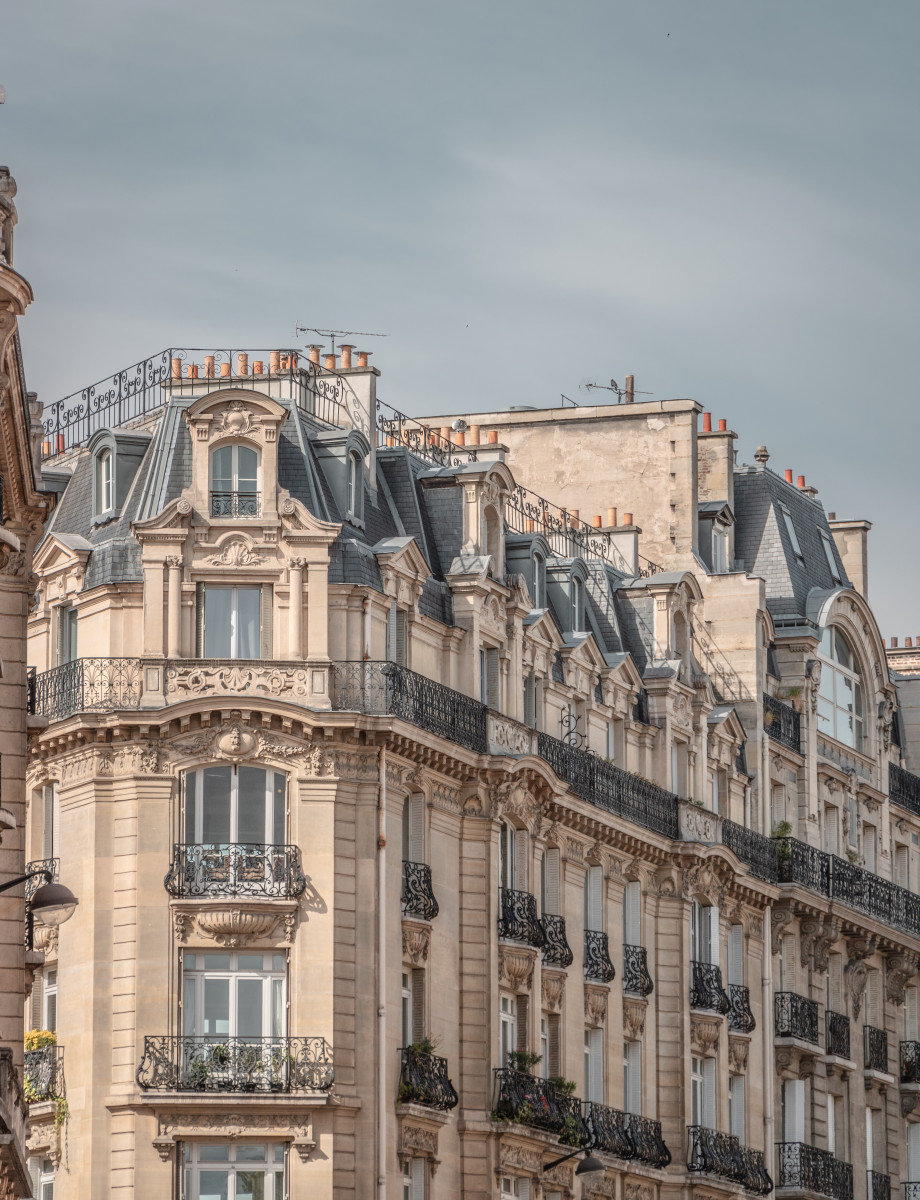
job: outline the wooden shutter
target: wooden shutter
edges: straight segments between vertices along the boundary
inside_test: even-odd
[[[531,1180],[528,1178],[519,1178],[517,1182],[517,1195],[520,1200],[531,1200]]]
[[[386,640],[386,657],[388,661],[396,662],[396,618],[397,608],[396,601],[392,600],[387,615]]]
[[[700,961],[701,939],[700,933],[701,927],[701,910],[699,904],[695,901],[691,901],[690,916],[690,955],[691,961]]]
[[[745,1114],[745,1077],[741,1075],[734,1075],[729,1078],[730,1122],[729,1133],[738,1139],[741,1144],[745,1144],[746,1119]]]
[[[872,968],[868,974],[866,997],[866,1013],[867,1023],[876,1028],[883,1028],[884,1024],[882,1012],[881,991],[881,971]]]
[[[702,1059],[702,1124],[707,1128],[716,1129],[715,1076],[716,1060],[712,1058]]]
[[[411,974],[412,1022],[412,1030],[413,1042],[420,1042],[427,1034],[425,1015],[425,968],[413,968]]]
[[[603,882],[603,872],[601,866],[588,866],[585,878],[585,929],[595,931],[603,931],[603,906],[602,902]]]
[[[549,1039],[549,1076],[561,1076],[561,1022],[559,1014],[549,1014],[547,1019]]]
[[[805,1082],[801,1080],[785,1080],[783,1084],[783,1141],[803,1143],[805,1139]]]
[[[795,940],[794,935],[786,935],[781,938],[780,965],[780,990],[792,992],[796,991],[795,984]]]
[[[54,789],[52,785],[45,785],[42,789],[42,859],[48,859],[53,857],[54,847]]]
[[[866,1168],[869,1173],[874,1172],[875,1126],[875,1113],[871,1108],[867,1107],[865,1111],[866,1143]]]
[[[719,911],[718,906],[713,905],[708,907],[709,927],[709,936],[708,957],[706,961],[717,966],[720,962],[720,936]]]
[[[918,1040],[918,990],[916,986],[909,986],[905,991],[904,1024],[905,1040],[914,1041]],[[911,1176],[909,1181],[920,1181],[920,1175],[915,1178]]]
[[[260,592],[261,643],[260,653],[262,658],[270,660],[274,657],[273,636],[273,586],[269,584],[262,584]]]
[[[896,877],[898,885],[904,888],[909,888],[909,852],[907,846],[898,845],[896,848]]]
[[[907,1158],[907,1174],[905,1182],[920,1182],[920,1123],[908,1123],[906,1130]]]
[[[427,1164],[425,1158],[417,1157],[410,1160],[411,1200],[425,1200],[426,1194],[426,1170]]]
[[[61,605],[53,609],[55,642],[56,644],[56,665],[62,665],[65,661],[66,644],[65,641],[65,618],[66,608]]]
[[[829,956],[828,979],[828,1007],[834,1012],[842,1014],[844,1010],[842,967],[842,960],[840,955],[836,953]]]
[[[603,1103],[604,1093],[603,1050],[603,1029],[592,1029],[588,1032],[589,1048],[588,1063],[589,1077],[586,1081],[587,1086],[588,1098],[596,1103]]]
[[[529,1051],[529,997],[525,994],[516,996],[517,1028],[517,1050],[524,1052]]]
[[[30,1020],[32,1029],[41,1029],[43,999],[43,976],[41,972],[36,972],[33,981],[30,1009]]]
[[[641,946],[641,921],[640,917],[641,903],[641,885],[637,880],[626,883],[624,894],[623,927],[624,945]]]
[[[836,1105],[836,1097],[828,1093],[827,1098],[827,1146],[829,1153],[836,1156],[837,1144],[836,1119],[837,1112]]]
[[[524,682],[524,724],[533,729],[536,723],[536,680],[532,670],[526,678]]]
[[[410,861],[417,863],[425,863],[424,836],[424,794],[417,793],[410,796],[408,801],[407,810],[409,825],[409,837],[408,844]]]
[[[500,661],[498,649],[486,648],[486,695],[484,699],[489,708],[500,709]]]
[[[560,863],[559,850],[555,848],[548,848],[544,853],[542,862],[543,874],[543,912],[547,914],[559,914],[559,885]]]
[[[204,658],[205,636],[205,586],[203,582],[196,583],[195,602],[195,653],[197,658]]]
[[[407,614],[405,610],[397,609],[395,617],[395,636],[396,640],[395,651],[395,662],[402,667],[406,667],[408,662],[407,651]]]
[[[526,830],[515,830],[511,831],[514,841],[514,888],[519,891],[527,891],[528,883],[527,861],[528,855],[528,834]]]
[[[732,984],[742,985],[744,978],[743,962],[744,954],[744,927],[740,924],[734,924],[730,926],[728,941],[728,962],[727,983]]]
[[[642,1113],[642,1043],[638,1041],[626,1041],[624,1045],[625,1076],[624,1083],[624,1103],[626,1112],[637,1115]]]

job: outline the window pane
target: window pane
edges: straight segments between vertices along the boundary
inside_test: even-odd
[[[225,1171],[210,1171],[202,1171],[199,1175],[199,1200],[228,1200],[228,1187],[229,1173]]]
[[[228,444],[215,450],[212,456],[212,489],[216,491],[233,491],[233,480],[232,459],[233,447]]]
[[[274,845],[285,845],[286,813],[286,778],[284,774],[276,772],[274,778],[272,841]]]
[[[199,1147],[199,1161],[204,1162],[229,1162],[230,1156],[230,1149],[228,1145],[216,1145],[204,1144]]]
[[[259,658],[261,653],[260,609],[261,605],[261,588],[237,588],[237,641],[235,658]]]
[[[265,1176],[263,1171],[253,1172],[246,1171],[237,1173],[236,1180],[236,1200],[264,1200],[264,1188]]]
[[[271,984],[272,988],[272,1018],[271,1037],[283,1037],[284,1024],[283,1019],[284,1008],[283,1003],[283,979],[274,979]]]
[[[224,1036],[228,1035],[230,1030],[229,1013],[229,980],[206,978],[204,982],[204,1027],[202,1031],[205,1035]]]
[[[185,839],[187,843],[193,843],[197,841],[196,820],[196,796],[197,774],[193,772],[186,772],[184,776],[185,788]]]
[[[203,955],[203,967],[210,970],[230,970],[230,957],[229,953],[212,953]]]
[[[212,843],[225,844],[231,840],[231,830],[230,815],[232,767],[224,766],[205,768],[202,773],[202,841],[207,844]]]
[[[266,840],[266,772],[260,768],[241,766],[238,770],[238,782],[237,841],[244,843],[264,844]]]
[[[256,452],[249,447],[239,446],[237,450],[238,454],[238,490],[242,492],[255,492],[257,488],[257,477],[258,457]]]
[[[185,1034],[194,1034],[195,1030],[196,1006],[196,994],[197,980],[193,977],[186,976],[184,982],[183,1005],[183,1030]],[[186,966],[187,962],[189,956],[186,956]]]
[[[251,1145],[238,1143],[236,1149],[236,1162],[262,1162],[266,1161],[266,1149],[265,1145]]]
[[[211,658],[229,658],[231,654],[232,605],[232,589],[228,588],[205,586],[205,656]]]
[[[262,1014],[263,992],[263,984],[261,979],[238,979],[237,984],[237,1036],[245,1038],[260,1038],[263,1033]]]

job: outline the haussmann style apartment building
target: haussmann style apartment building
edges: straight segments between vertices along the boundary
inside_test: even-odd
[[[35,931],[36,974],[26,1012],[34,1072],[49,1081],[31,1107],[30,1155],[41,1200],[445,1200],[614,1198],[618,1200],[722,1200],[737,1196],[873,1200],[920,1199],[920,782],[893,672],[867,598],[867,522],[828,517],[813,488],[771,469],[765,448],[738,464],[734,433],[689,400],[623,402],[606,406],[409,419],[377,400],[378,370],[349,345],[335,353],[167,351],[45,410],[44,485],[57,499],[35,559],[29,657],[35,718],[28,778],[28,858],[50,864],[81,901],[69,925]]]

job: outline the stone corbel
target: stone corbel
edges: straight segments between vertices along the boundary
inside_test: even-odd
[[[541,986],[543,1006],[549,1011],[557,1013],[561,1011],[566,979],[566,973],[562,971],[554,971],[544,968],[541,974]]]
[[[694,1049],[701,1055],[706,1055],[715,1051],[718,1046],[721,1032],[722,1023],[719,1018],[708,1018],[691,1016],[691,1042]]]
[[[607,988],[586,984],[584,995],[584,1010],[586,1023],[591,1027],[596,1028],[603,1026],[606,1020],[607,1012]]]
[[[905,989],[908,983],[914,976],[920,966],[920,956],[910,952],[897,953],[886,957],[886,990],[887,998],[893,1003],[899,1005],[903,1004],[905,999]]]
[[[176,1143],[172,1137],[158,1137],[154,1138],[152,1144],[162,1162],[169,1162],[173,1159]]]
[[[773,905],[772,913],[771,944],[771,952],[775,955],[780,953],[784,928],[794,920],[795,916],[794,908],[791,903]]]
[[[430,930],[428,926],[409,921],[403,919],[402,926],[402,934],[403,956],[413,965],[419,967],[427,963],[430,949]]]
[[[535,951],[520,947],[511,948],[503,945],[499,947],[499,980],[513,991],[518,992],[531,989],[533,980],[533,975],[536,959]]]
[[[729,1036],[729,1061],[731,1073],[742,1074],[747,1070],[749,1051],[749,1040],[746,1038]]]
[[[625,997],[623,1003],[624,1033],[629,1040],[636,1040],[644,1035],[648,1002],[645,998],[637,998]]]

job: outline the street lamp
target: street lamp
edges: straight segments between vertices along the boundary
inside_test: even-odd
[[[578,1165],[575,1171],[576,1176],[591,1174],[605,1171],[605,1164],[587,1152],[585,1157]],[[581,1153],[581,1150],[576,1150],[564,1156],[544,1165],[542,1169],[544,1172],[567,1161]]]
[[[52,873],[48,870],[44,868],[33,870],[0,885],[1,893],[39,876],[44,877],[45,882],[37,888],[26,906],[30,914],[50,926],[59,926],[70,918],[79,902],[70,889],[61,884],[54,883]]]

